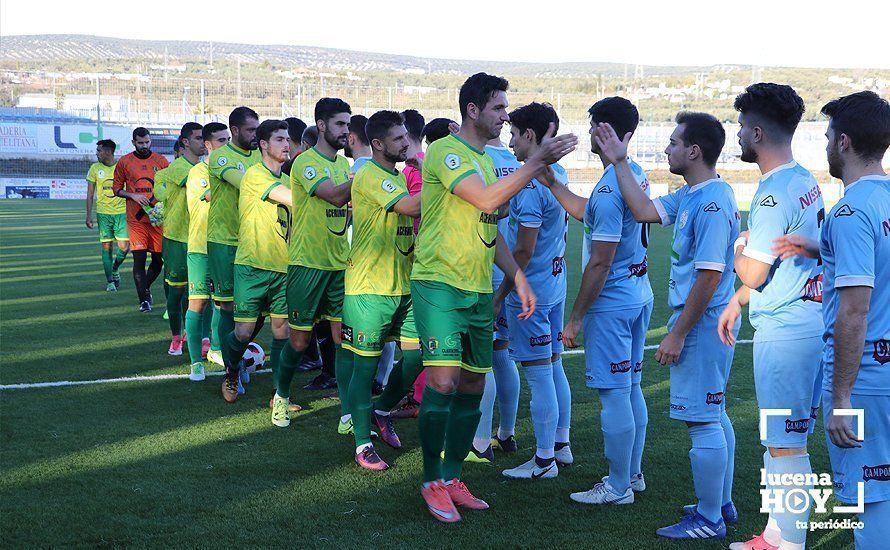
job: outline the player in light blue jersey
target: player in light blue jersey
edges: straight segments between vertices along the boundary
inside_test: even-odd
[[[589,490],[571,494],[572,500],[587,504],[629,504],[634,502],[634,493],[646,490],[642,470],[642,457],[648,420],[648,412],[640,384],[642,374],[643,354],[653,297],[647,273],[647,226],[636,221],[624,201],[612,164],[599,150],[592,136],[599,123],[608,123],[622,135],[635,132],[639,121],[638,109],[624,97],[609,97],[595,103],[589,110],[591,130],[591,151],[601,157],[605,171],[588,199],[576,195],[560,184],[551,185],[551,191],[571,215],[584,223],[584,246],[589,252],[589,259],[584,266],[580,290],[563,333],[565,346],[576,347],[583,326],[587,386],[597,390],[602,405],[601,418],[605,454],[609,469],[608,476]],[[633,178],[648,196],[649,184],[644,171],[634,161],[629,161]]]
[[[486,374],[486,383],[480,408],[482,413],[467,461],[489,463],[494,460],[493,445],[506,453],[516,452],[517,446],[514,435],[519,398],[520,386],[519,372],[508,354],[508,344],[509,336],[507,318],[502,304],[494,314],[493,370]],[[494,138],[486,144],[485,151],[492,159],[496,175],[498,179],[508,176],[518,169],[521,165],[512,152],[501,143],[500,138]],[[508,239],[509,203],[498,209],[498,226],[499,238],[503,239],[508,248],[512,250],[514,244]],[[495,291],[505,279],[502,271],[494,264],[492,278],[492,287]],[[498,404],[499,414],[499,423],[497,434],[492,438],[492,420],[496,399]]]
[[[880,165],[890,143],[890,104],[872,92],[859,92],[829,102],[820,111],[829,118],[827,154],[830,174],[844,182],[845,195],[831,210],[825,220],[818,249],[803,238],[781,238],[774,250],[783,258],[806,251],[812,258],[821,254],[824,269],[823,312],[825,326],[823,360],[823,417],[826,428],[835,498],[846,504],[865,505],[858,517],[863,527],[854,531],[856,550],[885,548],[890,537],[890,376],[890,207],[890,179]],[[843,408],[862,415],[863,434],[851,414],[840,413]]]
[[[510,218],[506,241],[513,246],[513,255],[519,265],[523,265],[528,280],[537,297],[537,310],[527,319],[519,319],[521,304],[509,282],[504,282],[496,292],[495,303],[504,302],[509,325],[509,357],[521,365],[531,391],[531,414],[537,445],[535,456],[517,467],[502,471],[505,476],[513,478],[552,478],[557,476],[559,466],[572,464],[573,459],[569,443],[571,408],[571,394],[561,359],[564,305],[566,292],[565,253],[567,230],[567,214],[549,190],[537,180],[532,180],[510,202]],[[524,161],[536,152],[549,126],[558,127],[559,121],[555,110],[548,104],[532,103],[510,112],[511,134],[510,145],[519,161]],[[568,180],[565,170],[556,163],[550,167],[563,184]]]
[[[602,154],[613,164],[623,198],[637,221],[675,224],[671,252],[671,271],[669,285],[669,304],[674,311],[668,323],[669,332],[659,346],[654,358],[661,364],[670,366],[670,417],[687,423],[692,442],[690,457],[697,502],[678,523],[655,531],[660,536],[673,539],[722,538],[726,536],[726,519],[733,521],[737,515],[733,503],[725,499],[725,487],[731,484],[728,454],[733,451],[735,437],[725,410],[725,394],[734,348],[722,344],[717,333],[717,318],[734,294],[733,243],[739,234],[740,217],[732,190],[716,173],[716,163],[725,142],[725,131],[717,119],[708,114],[683,112],[676,116],[677,126],[665,151],[671,173],[682,175],[687,184],[673,193],[651,200],[640,187],[627,160],[627,147],[631,134],[627,133],[622,140],[608,123],[598,125],[594,138]],[[737,335],[738,324],[732,330]]]
[[[769,474],[807,474],[812,472],[807,446],[807,435],[812,431],[821,391],[821,336],[824,329],[821,314],[822,267],[816,259],[802,257],[781,261],[771,251],[774,239],[791,234],[817,240],[825,212],[819,187],[812,175],[794,161],[791,147],[792,137],[805,110],[803,101],[791,86],[759,82],[748,87],[734,102],[741,128],[738,134],[742,161],[756,163],[763,174],[751,204],[747,231],[740,236],[735,245],[735,270],[742,284],[720,317],[719,329],[723,342],[729,346],[734,344],[733,330],[741,314],[741,307],[748,303],[750,320],[755,332],[753,352],[755,388],[760,410],[784,410],[789,413],[766,415],[765,432],[761,432],[761,444],[767,448],[763,456],[764,471]],[[799,509],[784,508],[771,511],[764,531],[746,542],[733,543],[730,550],[753,550],[781,548],[804,548],[810,509],[808,498]],[[813,489],[803,484],[790,483],[774,488],[784,491]]]

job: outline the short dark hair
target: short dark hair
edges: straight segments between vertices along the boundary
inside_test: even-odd
[[[134,140],[138,137],[143,137],[151,135],[148,129],[144,127],[138,127],[133,130],[132,135],[132,139],[135,139]]]
[[[749,86],[735,98],[734,105],[735,110],[743,114],[752,114],[762,120],[769,130],[775,131],[785,138],[790,138],[796,129],[805,111],[804,101],[791,86],[772,83],[757,83]]]
[[[301,137],[301,141],[308,143],[313,148],[317,143],[319,134],[316,126],[312,125],[307,127],[304,131]]]
[[[687,146],[698,145],[702,153],[703,159],[707,165],[711,167],[715,166],[725,143],[725,131],[721,123],[712,115],[706,113],[682,111],[676,115],[676,123],[686,125],[681,137]]]
[[[461,116],[465,117],[467,113],[467,108],[470,103],[475,104],[480,110],[484,108],[495,93],[501,91],[507,92],[509,84],[504,78],[480,72],[469,77],[463,84],[460,89],[459,96],[459,107]]]
[[[427,139],[428,143],[432,143],[437,140],[448,136],[450,133],[449,125],[456,121],[446,118],[435,118],[426,124],[421,135]]]
[[[227,126],[225,124],[218,122],[210,122],[203,127],[202,132],[202,139],[205,141],[212,139],[213,134],[227,129]]]
[[[256,135],[257,141],[269,141],[273,133],[280,130],[288,131],[288,125],[284,120],[274,119],[268,119],[259,124]]]
[[[177,139],[174,143],[172,149],[174,153],[179,153],[182,149],[183,147],[181,139]]]
[[[540,144],[544,136],[548,131],[550,123],[554,123],[558,131],[559,125],[559,118],[553,107],[548,103],[543,103],[533,102],[512,111],[509,115],[511,125],[519,130],[520,134],[529,128],[535,132],[536,143]]]
[[[308,125],[298,117],[289,117],[284,119],[288,126],[288,134],[291,141],[298,143],[301,141],[302,135]]]
[[[186,123],[182,126],[178,140],[186,139],[190,139],[192,133],[197,130],[202,131],[204,127],[200,124],[192,121]],[[202,135],[203,138],[203,132]]]
[[[230,114],[228,119],[229,127],[241,127],[251,118],[259,120],[258,114],[251,108],[244,106],[238,106]]]
[[[113,154],[116,150],[116,144],[113,140],[109,139],[104,139],[97,141],[97,147],[99,147],[108,150]]]
[[[366,146],[370,144],[370,142],[365,130],[366,125],[369,119],[363,115],[357,114],[350,117],[349,129],[358,139],[360,143]]]
[[[858,156],[866,160],[881,160],[890,146],[890,103],[873,92],[869,91],[861,91],[830,101],[822,107],[821,113],[830,118],[830,124],[836,135],[845,134],[850,138],[853,148]]]
[[[411,139],[417,142],[421,141],[425,122],[423,115],[415,109],[402,110],[402,115],[404,120],[404,124]]]
[[[610,96],[602,99],[593,104],[588,110],[591,121],[597,123],[607,123],[612,126],[619,139],[623,139],[628,132],[633,133],[637,129],[639,122],[639,113],[637,108],[630,101],[625,98],[617,96]]]
[[[403,115],[394,111],[382,110],[373,114],[368,120],[365,129],[366,134],[369,141],[375,139],[384,139],[392,127],[405,124]]]
[[[349,104],[338,98],[325,97],[318,100],[314,110],[315,122],[322,120],[326,122],[332,117],[342,113],[352,114]]]

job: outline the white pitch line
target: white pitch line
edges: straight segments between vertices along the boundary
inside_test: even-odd
[[[171,380],[188,380],[189,374],[163,374],[165,375],[143,376],[137,376],[103,379],[86,380],[76,381],[62,381],[10,384],[0,385],[0,390],[32,389],[89,385],[102,384],[136,382],[149,382]],[[563,352],[563,355],[577,355],[585,353],[583,348],[571,349]],[[210,372],[206,372],[206,376],[219,376],[223,375],[223,371],[214,371]],[[271,369],[260,369],[253,374],[262,374],[271,373]],[[738,340],[736,344],[751,344],[754,340]],[[649,345],[644,347],[644,350],[653,350],[659,347],[656,345]]]

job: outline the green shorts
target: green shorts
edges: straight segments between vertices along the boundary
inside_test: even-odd
[[[486,373],[491,371],[493,362],[493,310],[492,295],[461,290],[441,282],[411,280],[411,287],[414,312],[422,350],[424,366],[458,366],[473,373]]]
[[[126,217],[126,213],[116,214],[107,214],[97,213],[97,223],[99,231],[100,242],[110,242],[115,240],[120,241],[129,241],[129,234],[127,226]]]
[[[274,318],[287,318],[286,284],[287,280],[285,273],[260,269],[250,266],[235,264],[234,269],[234,321],[239,322],[255,322],[259,316],[270,316]]]
[[[364,294],[344,296],[341,334],[343,347],[361,356],[380,357],[385,341],[397,341],[403,344],[419,344],[414,318],[411,296],[389,296]]]
[[[167,284],[172,287],[184,287],[188,285],[187,243],[168,239],[166,236],[163,240],[162,254],[164,265],[164,277]]]
[[[289,324],[292,329],[303,331],[310,331],[319,320],[341,321],[345,289],[344,282],[344,271],[329,271],[299,266],[289,265],[287,276],[287,299],[289,315]]]
[[[233,301],[234,292],[234,262],[237,251],[237,247],[208,241],[207,246],[208,265],[211,282],[211,293],[213,300],[221,302]]]
[[[208,259],[206,254],[189,252],[187,256],[188,278],[188,300],[210,299],[210,290],[211,284],[208,269]]]

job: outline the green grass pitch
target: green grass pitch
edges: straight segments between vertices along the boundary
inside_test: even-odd
[[[651,416],[644,465],[648,488],[631,507],[587,507],[570,502],[568,493],[589,488],[607,472],[602,452],[598,398],[585,385],[582,355],[565,358],[573,393],[572,444],[577,463],[553,480],[530,482],[506,480],[499,471],[527,460],[535,448],[524,386],[516,435],[521,449],[515,456],[498,455],[494,465],[467,464],[464,477],[473,491],[491,503],[491,511],[466,513],[460,525],[442,525],[430,518],[419,496],[421,457],[414,419],[397,423],[405,448],[399,453],[381,445],[382,456],[395,467],[382,474],[362,471],[353,462],[353,440],[336,434],[338,401],[298,389],[293,399],[308,408],[286,430],[272,427],[267,403],[271,392],[270,375],[258,375],[234,406],[221,400],[218,376],[201,383],[169,380],[0,391],[0,528],[4,547],[61,546],[277,546],[342,548],[375,547],[536,547],[637,548],[672,547],[655,536],[655,529],[677,520],[682,505],[693,501],[686,428],[668,417],[668,370],[654,363],[651,350],[646,356],[643,384]],[[169,331],[161,303],[151,315],[138,314],[128,259],[120,293],[105,293],[96,232],[85,229],[82,201],[0,201],[0,384],[187,373],[188,359],[167,356]],[[759,470],[763,451],[758,442],[750,344],[737,347],[727,402],[737,435],[735,499],[742,519],[730,532],[726,543],[760,531],[766,518],[759,514]],[[657,227],[651,231],[650,274],[656,296],[648,344],[657,344],[665,331],[669,232]],[[569,241],[569,303],[575,297],[579,280],[579,225],[572,223]],[[851,546],[850,532],[820,531],[809,535],[810,548],[841,548]],[[821,424],[810,444],[815,471],[828,470]],[[685,546],[721,548],[721,542],[699,543]],[[270,337],[267,329],[258,340],[267,348]],[[162,286],[157,283],[153,294],[162,302]],[[303,374],[294,383],[299,388],[309,377]],[[740,338],[751,338],[747,322]]]

